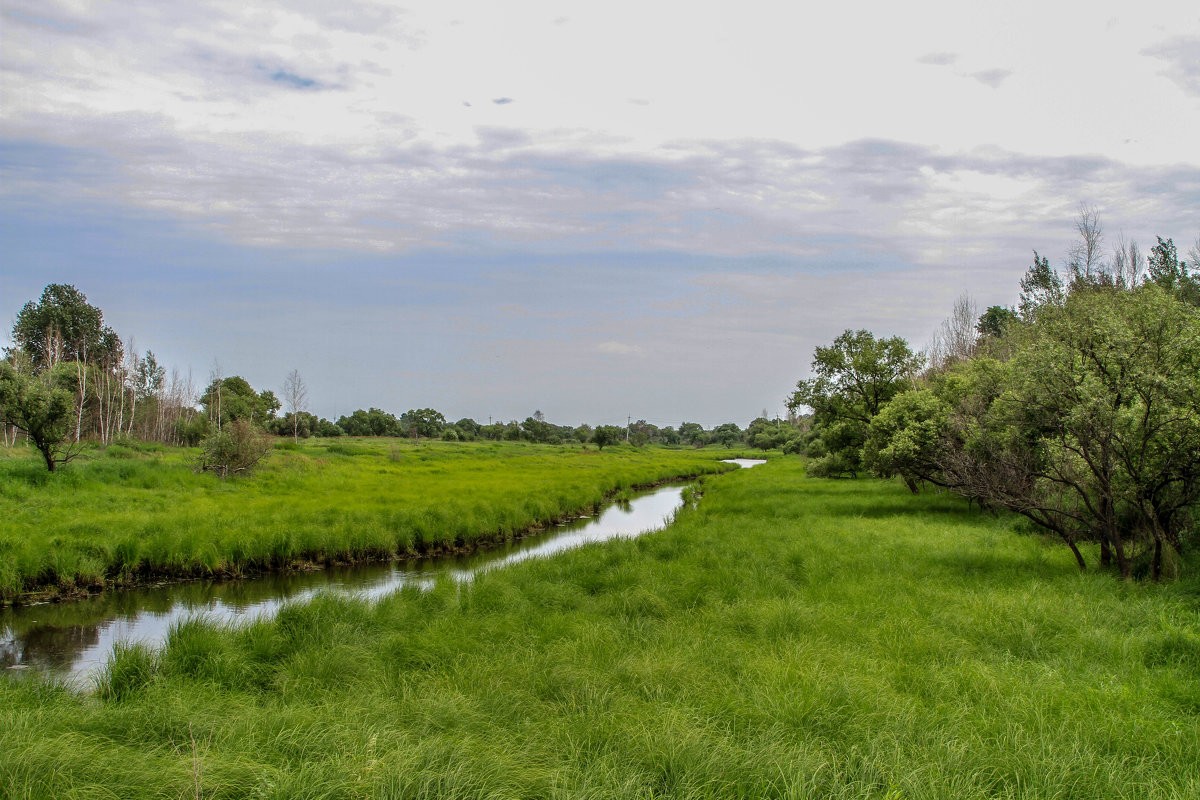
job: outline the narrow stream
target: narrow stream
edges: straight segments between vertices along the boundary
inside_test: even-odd
[[[113,591],[75,602],[0,609],[0,668],[12,673],[27,670],[46,672],[80,686],[87,686],[117,642],[140,641],[156,647],[164,642],[172,625],[194,616],[229,623],[273,615],[284,603],[311,597],[320,592],[334,591],[369,599],[381,597],[407,585],[430,585],[442,576],[464,581],[484,570],[495,569],[530,558],[542,557],[589,543],[622,537],[629,538],[667,526],[682,503],[682,486],[668,486],[644,492],[627,503],[613,504],[595,517],[585,517],[524,539],[481,550],[466,556],[404,561],[348,567],[333,567],[313,572],[266,575],[239,581],[185,583],[123,591]],[[764,463],[760,460],[730,459],[744,468]]]

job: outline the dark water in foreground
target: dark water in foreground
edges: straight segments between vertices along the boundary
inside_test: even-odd
[[[312,572],[268,575],[239,581],[187,583],[112,592],[75,602],[0,609],[0,667],[11,674],[26,670],[45,671],[84,687],[95,676],[116,643],[138,641],[154,646],[163,644],[172,625],[196,615],[227,624],[272,615],[286,602],[300,600],[328,591],[369,599],[381,597],[407,585],[430,585],[441,576],[466,581],[479,572],[613,538],[635,536],[665,527],[682,504],[682,486],[671,486],[648,491],[625,503],[612,505],[595,517],[584,517],[526,538],[462,556],[332,568]],[[730,459],[746,468],[763,461]]]

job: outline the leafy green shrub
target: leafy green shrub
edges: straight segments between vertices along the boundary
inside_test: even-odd
[[[252,471],[268,454],[271,444],[269,438],[262,430],[243,420],[237,420],[227,424],[220,430],[203,441],[197,467],[198,471],[215,471],[224,481],[229,475]]]

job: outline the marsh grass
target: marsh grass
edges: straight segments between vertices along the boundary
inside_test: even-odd
[[[1122,583],[1105,574],[1079,574],[1065,549],[941,496],[912,497],[896,483],[804,480],[795,461],[778,462],[704,482],[704,499],[668,529],[633,540],[617,540],[486,573],[467,586],[444,580],[427,592],[409,587],[373,604],[328,596],[286,607],[274,620],[228,630],[196,620],[178,626],[157,656],[130,649],[115,654],[99,695],[80,696],[37,681],[0,681],[0,793],[6,796],[190,796],[198,773],[203,797],[560,798],[1192,798],[1200,796],[1200,625],[1195,597],[1182,587]]]
[[[157,579],[242,575],[296,565],[373,560],[474,546],[481,542],[503,540],[594,508],[614,493],[672,478],[726,470],[711,451],[613,448],[603,453],[511,443],[458,444],[399,440],[281,441],[266,466],[251,479],[223,481],[193,470],[194,451],[119,445],[90,451],[89,457],[50,475],[21,447],[3,452],[0,463],[0,603],[35,592],[69,594]]]

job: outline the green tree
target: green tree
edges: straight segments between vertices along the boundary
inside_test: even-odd
[[[1046,257],[1041,257],[1034,249],[1034,263],[1027,271],[1020,282],[1021,293],[1019,299],[1018,310],[1021,318],[1027,321],[1032,320],[1041,308],[1060,306],[1065,298],[1066,292],[1062,279],[1055,270],[1051,268]]]
[[[721,444],[728,448],[741,441],[743,436],[742,430],[734,423],[730,422],[718,426],[713,429],[711,433],[711,440]]]
[[[698,447],[706,443],[707,439],[705,430],[701,424],[692,422],[681,422],[678,433],[680,439],[683,443]]]
[[[415,437],[435,438],[440,436],[447,423],[445,418],[439,411],[429,408],[412,409],[404,413],[400,419],[401,427]]]
[[[282,405],[272,391],[267,390],[257,393],[245,379],[238,376],[231,377],[215,379],[206,389],[200,400],[206,414],[219,429],[232,421],[242,420],[265,427]]]
[[[61,386],[64,377],[73,377],[62,368],[48,369],[37,375],[19,374],[12,364],[0,361],[0,408],[5,420],[24,431],[42,456],[48,471],[54,472],[57,465],[72,460],[79,452],[78,442],[69,442],[68,438],[74,419],[75,404],[72,393]]]
[[[88,362],[96,359],[102,352],[119,355],[121,350],[120,341],[114,332],[103,324],[103,314],[100,309],[87,303],[87,296],[70,284],[51,284],[46,286],[39,301],[26,303],[17,314],[12,333],[13,340],[17,347],[29,357],[36,372],[66,361]]]
[[[889,400],[912,385],[913,376],[924,362],[924,355],[913,352],[901,336],[878,340],[871,332],[846,330],[828,347],[817,347],[812,365],[814,377],[800,381],[788,404],[792,412],[804,406],[813,408],[813,426],[807,445],[810,475],[853,476],[862,471],[862,451],[871,421]]]
[[[604,446],[614,444],[620,441],[623,436],[623,430],[617,426],[607,425],[601,425],[594,428],[591,441],[597,445],[598,449],[602,451]]]
[[[358,409],[348,416],[343,416],[338,419],[336,424],[346,435],[355,436],[403,436],[403,429],[399,420],[394,415],[373,407],[368,410]]]
[[[981,337],[987,337],[993,339],[1000,339],[1012,325],[1018,322],[1020,318],[1013,309],[997,305],[989,307],[979,318],[975,328]]]
[[[1185,262],[1179,260],[1176,247],[1172,239],[1164,239],[1157,237],[1157,244],[1151,250],[1148,260],[1148,279],[1184,302],[1194,306],[1200,306],[1200,275],[1192,274]]]

